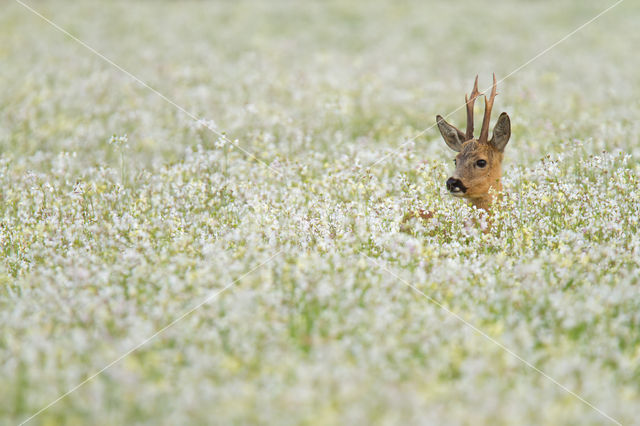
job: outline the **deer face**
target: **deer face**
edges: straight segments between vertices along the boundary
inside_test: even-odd
[[[490,189],[500,182],[501,170],[502,153],[498,151],[488,144],[483,144],[475,139],[463,142],[461,150],[455,158],[455,170],[452,176],[447,180],[446,184],[447,188],[452,195],[471,199],[480,198],[489,194]],[[498,190],[501,188],[493,188]]]
[[[480,138],[476,139],[473,136],[473,105],[475,100],[480,94],[477,90],[477,77],[470,97],[466,97],[467,115],[467,129],[466,134],[444,120],[441,116],[437,115],[437,123],[440,131],[445,141],[450,148],[458,153],[455,160],[456,169],[452,176],[447,179],[446,186],[450,194],[468,199],[479,208],[487,209],[491,203],[493,197],[491,189],[498,191],[502,190],[501,181],[501,164],[503,157],[503,151],[509,140],[510,134],[510,119],[506,113],[501,114],[494,128],[492,139],[488,140],[488,130],[491,110],[496,93],[495,74],[493,78],[494,83],[489,101],[485,96],[485,111]]]

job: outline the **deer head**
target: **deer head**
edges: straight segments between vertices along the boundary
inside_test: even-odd
[[[510,120],[508,115],[503,111],[494,127],[492,138],[488,140],[490,117],[497,89],[496,79],[494,73],[492,90],[489,98],[485,97],[485,110],[479,139],[474,139],[473,113],[474,103],[477,97],[482,94],[478,91],[478,77],[476,76],[473,89],[470,95],[465,97],[467,116],[467,125],[465,133],[445,121],[439,114],[436,118],[437,124],[442,136],[449,147],[458,153],[455,159],[456,168],[452,176],[447,179],[446,186],[450,194],[470,200],[476,207],[487,210],[493,201],[493,197],[502,189],[501,180],[501,166],[504,149],[510,139]]]

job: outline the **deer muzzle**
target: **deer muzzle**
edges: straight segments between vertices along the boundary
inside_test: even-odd
[[[467,187],[465,187],[461,180],[456,178],[450,177],[446,182],[446,186],[448,191],[454,195],[460,195],[464,194],[467,190]]]

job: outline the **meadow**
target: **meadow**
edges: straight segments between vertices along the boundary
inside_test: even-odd
[[[0,424],[172,424],[639,424],[640,400],[640,68],[638,20],[640,3],[626,0],[532,61],[539,54],[615,2],[499,1],[492,2],[352,1],[82,1],[30,0],[35,9],[196,117],[191,117],[12,0],[0,1]],[[487,217],[446,193],[444,183],[453,169],[453,155],[434,126],[436,113],[464,128],[464,96],[479,73],[481,90],[489,86],[492,71],[500,79],[493,117],[507,110],[513,125],[503,170],[506,195],[494,209],[491,230],[483,232]],[[434,218],[401,224],[406,212],[432,210]],[[109,364],[108,368],[31,419],[34,414]]]

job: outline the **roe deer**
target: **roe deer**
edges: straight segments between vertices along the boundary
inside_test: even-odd
[[[485,94],[485,110],[479,139],[474,139],[473,111],[475,99],[482,94],[478,90],[478,77],[476,76],[472,91],[469,96],[465,95],[467,118],[466,134],[447,122],[438,114],[436,120],[440,132],[446,143],[450,148],[458,153],[454,161],[456,167],[452,176],[447,179],[446,186],[450,194],[467,199],[479,209],[488,210],[496,195],[502,190],[501,177],[501,167],[504,149],[510,138],[511,129],[509,116],[503,111],[494,127],[492,138],[488,139],[491,112],[496,94],[496,77],[493,73],[493,85],[489,99]]]

